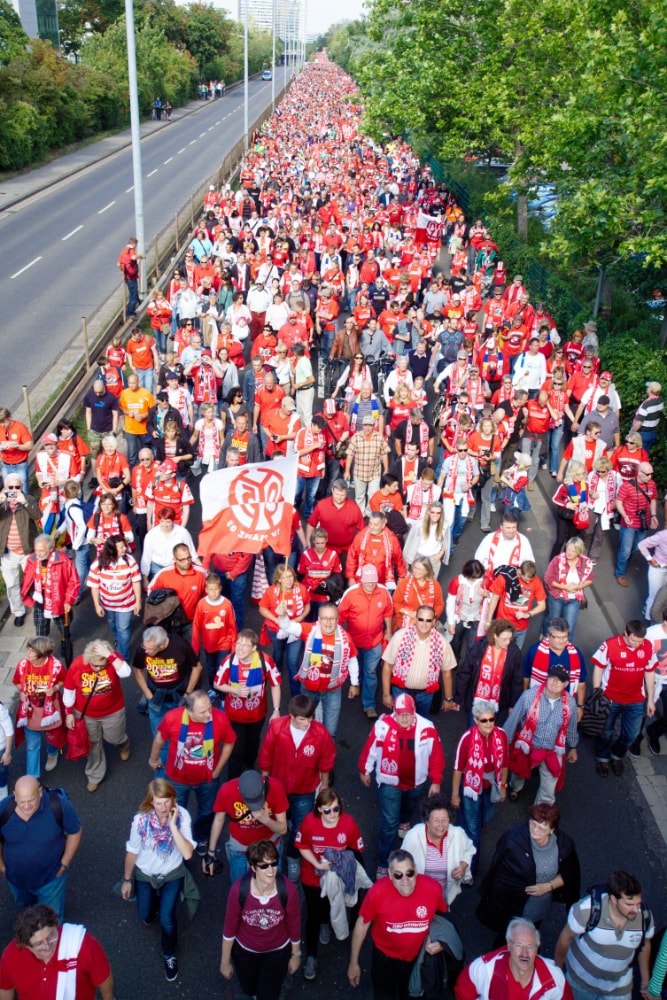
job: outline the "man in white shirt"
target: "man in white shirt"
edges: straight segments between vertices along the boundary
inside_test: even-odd
[[[536,336],[529,341],[528,350],[519,356],[515,365],[513,376],[513,384],[515,388],[522,389],[528,392],[530,398],[536,398],[539,390],[546,380],[547,374],[545,356],[539,352],[540,342]]]

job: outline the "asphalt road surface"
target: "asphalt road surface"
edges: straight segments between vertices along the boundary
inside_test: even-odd
[[[181,972],[177,983],[165,983],[159,945],[159,928],[142,926],[133,905],[122,902],[111,889],[122,874],[124,847],[131,820],[151,774],[147,761],[151,742],[148,720],[135,711],[137,695],[133,679],[124,682],[132,750],[130,761],[122,764],[113,750],[108,749],[109,771],[96,794],[86,793],[82,762],[61,761],[56,771],[44,777],[45,784],[65,786],[83,819],[83,842],[69,877],[66,918],[84,924],[103,942],[113,966],[118,1000],[133,998],[234,998],[240,995],[237,981],[225,982],[219,974],[221,927],[229,884],[227,871],[213,880],[202,876],[195,859],[190,863],[203,897],[194,923],[181,918],[178,952]],[[579,762],[569,768],[564,790],[558,796],[563,829],[575,838],[582,864],[582,891],[605,880],[609,871],[620,866],[635,872],[645,888],[645,897],[654,910],[658,926],[665,923],[665,891],[667,887],[667,852],[661,835],[639,789],[631,765],[623,777],[603,781],[595,776],[591,742],[581,741]],[[378,814],[376,790],[361,787],[355,762],[369,728],[358,702],[345,700],[337,744],[336,785],[364,833],[368,873],[374,874]],[[643,599],[640,565],[629,574],[631,586],[621,594],[611,575],[611,554],[607,545],[600,560],[592,606],[580,616],[576,639],[587,657],[612,630],[609,615],[636,616]],[[334,941],[320,950],[318,979],[307,984],[300,972],[286,986],[294,996],[355,997],[371,998],[368,945],[362,953],[362,985],[354,992],[345,978],[350,943]],[[490,948],[492,934],[479,925],[474,917],[477,895],[474,887],[463,891],[451,913],[459,928],[469,959]],[[541,489],[530,495],[534,510],[523,521],[536,551],[538,566],[545,567],[552,539],[550,515],[545,501],[553,481],[540,478]],[[523,821],[536,789],[531,781],[518,803],[505,803],[482,833],[482,875],[486,870],[495,842],[505,829]],[[105,624],[95,617],[89,597],[77,609],[73,630],[77,654],[92,636],[108,636]],[[443,791],[450,793],[453,751],[465,720],[451,713],[436,720],[448,757]],[[439,580],[443,586],[473,553],[480,537],[476,523],[467,525],[450,567],[444,569]],[[17,911],[4,881],[0,881],[0,942],[8,941]],[[564,907],[555,906],[543,926],[544,954],[551,954],[565,915]],[[11,768],[11,785],[22,772],[25,757],[20,749]],[[248,625],[257,625],[258,611],[248,603]],[[282,706],[284,712],[289,695],[284,688]],[[139,627],[132,638],[139,642]]]
[[[10,405],[20,394],[21,384],[31,384],[48,369],[81,328],[81,316],[89,317],[122,284],[116,264],[119,253],[135,229],[131,147],[0,213],[0,244],[5,247],[5,261],[0,278],[0,299],[5,317],[0,384],[0,398]],[[237,90],[218,100],[202,104],[201,109],[149,134],[141,142],[146,244],[150,249],[154,235],[162,232],[192,192],[217,169],[227,153],[243,135],[243,90]],[[271,103],[271,82],[251,81],[249,91],[249,120],[251,124]]]

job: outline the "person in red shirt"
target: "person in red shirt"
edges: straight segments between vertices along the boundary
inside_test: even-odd
[[[311,611],[309,617],[314,621],[316,617],[318,606],[322,603],[334,599],[335,595],[328,592],[327,581],[335,574],[342,577],[342,567],[340,559],[334,548],[327,546],[328,534],[324,528],[316,528],[312,533],[312,545],[303,551],[298,566],[298,572],[310,598]]]
[[[418,874],[413,856],[405,850],[396,850],[389,857],[388,877],[382,878],[373,885],[365,897],[353,932],[347,973],[350,984],[354,987],[359,986],[361,975],[358,956],[370,928],[373,943],[372,976],[376,996],[405,998],[408,994],[408,986],[414,962],[428,936],[431,922],[436,913],[446,914],[447,908],[439,883],[427,876]]]
[[[355,583],[365,565],[372,564],[377,569],[379,581],[391,590],[395,589],[397,581],[406,576],[407,570],[401,547],[395,534],[388,528],[386,515],[379,511],[370,514],[367,528],[355,537],[348,551],[345,570],[349,587]]]
[[[28,470],[28,454],[32,448],[33,442],[32,435],[26,426],[13,418],[10,409],[4,407],[0,409],[0,452],[3,480],[4,482],[10,473],[18,474],[23,482],[23,493],[27,495],[29,491]]]
[[[133,510],[134,534],[137,542],[142,545],[148,530],[147,516],[148,504],[146,493],[149,485],[154,481],[157,469],[153,454],[150,448],[142,448],[138,453],[139,462],[131,472],[131,482]]]
[[[304,818],[314,807],[316,788],[329,788],[329,776],[334,766],[336,755],[335,744],[323,724],[314,719],[315,708],[310,698],[303,694],[297,694],[290,699],[287,716],[271,720],[260,749],[258,763],[263,775],[278,779],[283,786],[290,802],[291,829],[286,848],[288,863],[288,876],[292,881],[299,877],[299,856],[294,840]]]
[[[162,570],[154,577],[149,586],[149,591],[163,588],[172,589],[176,592],[180,599],[182,608],[188,620],[187,625],[176,631],[190,642],[192,634],[192,623],[198,602],[205,595],[207,571],[201,566],[193,563],[193,558],[187,546],[181,544],[174,546],[174,566]]]
[[[363,530],[365,525],[362,512],[357,503],[348,497],[347,485],[344,479],[339,478],[333,483],[331,496],[317,503],[308,521],[307,541],[310,545],[314,528],[321,527],[327,531],[330,546],[337,552],[344,567],[348,549],[357,534]]]
[[[620,532],[620,541],[614,573],[617,583],[622,586],[627,586],[626,572],[628,563],[641,541],[646,536],[647,530],[655,531],[658,527],[657,508],[657,487],[652,478],[653,468],[649,462],[642,461],[637,468],[636,477],[622,483],[616,496],[616,507],[621,517]]]
[[[361,569],[360,583],[349,588],[344,594],[339,606],[339,624],[346,629],[356,647],[361,680],[362,709],[369,720],[377,719],[376,701],[377,683],[377,669],[380,662],[383,645],[390,641],[393,613],[393,603],[389,592],[385,586],[378,584],[378,573],[375,566],[368,564]]]
[[[237,636],[237,627],[234,611],[230,601],[222,595],[222,586],[220,578],[215,572],[210,572],[205,581],[205,595],[198,602],[193,620],[192,633],[192,646],[202,665],[207,670],[208,684],[211,694],[219,667],[229,655],[236,642]]]
[[[159,465],[155,479],[146,487],[147,511],[147,522],[149,530],[156,524],[162,510],[166,508],[174,509],[176,523],[186,528],[189,519],[190,509],[194,503],[194,498],[187,482],[177,474],[177,463],[171,459],[166,459]]]
[[[653,717],[655,713],[654,695],[656,658],[652,643],[646,637],[647,626],[641,620],[629,620],[626,625],[624,632],[603,642],[592,656],[593,669],[593,688],[602,690],[611,703],[609,714],[604,729],[595,741],[596,771],[599,776],[604,778],[608,777],[610,766],[614,775],[621,776],[624,769],[623,759],[628,749],[639,736],[644,716]],[[619,735],[615,736],[616,725],[620,720],[621,726]]]
[[[549,408],[549,393],[545,390],[539,390],[537,398],[528,400],[525,406],[527,413],[527,419],[521,445],[522,452],[531,456],[531,465],[529,471],[529,484],[527,488],[531,492],[534,488],[533,483],[537,476],[538,469],[545,455],[545,444],[552,420],[556,412]]]
[[[82,655],[76,657],[68,669],[63,690],[63,701],[66,713],[66,727],[73,731],[83,712],[84,722],[90,743],[84,772],[88,782],[87,791],[94,792],[106,775],[106,760],[104,750],[104,740],[117,747],[121,761],[128,761],[130,754],[130,743],[126,729],[126,714],[121,679],[131,676],[130,665],[119,657],[111,645],[101,640],[94,640],[86,645]]]
[[[523,647],[531,618],[543,614],[546,609],[546,593],[542,582],[537,575],[536,564],[531,560],[525,560],[519,567],[515,586],[503,573],[498,573],[491,586],[491,595],[488,612],[488,619],[492,620],[497,612],[497,619],[509,621],[515,630],[514,641],[519,648]]]
[[[403,516],[405,506],[401,495],[399,491],[399,485],[398,478],[391,473],[387,473],[382,476],[380,489],[370,497],[369,503],[369,507],[372,512],[379,512],[389,515],[392,510]]]
[[[213,708],[208,693],[197,689],[183,697],[184,706],[169,710],[160,723],[152,745],[149,764],[155,772],[163,766],[160,754],[164,745],[168,743],[167,760],[164,768],[166,776],[176,789],[178,805],[186,809],[191,790],[197,795],[198,815],[193,824],[193,835],[197,841],[198,853],[204,854],[213,820],[213,805],[218,789],[218,779],[231,754],[236,737],[228,719],[223,711]]]
[[[127,359],[132,370],[138,377],[140,386],[152,393],[154,382],[154,378],[160,370],[160,361],[155,342],[153,338],[144,334],[140,327],[135,327],[126,345]]]
[[[362,835],[354,818],[344,811],[339,795],[332,787],[320,791],[315,802],[313,812],[306,815],[296,835],[295,844],[301,855],[301,882],[306,903],[306,925],[305,929],[306,961],[304,968],[304,978],[309,981],[316,979],[318,943],[330,940],[330,907],[328,898],[321,895],[321,876],[333,868],[331,861],[324,857],[325,851],[352,851],[358,859],[364,849]]]
[[[283,785],[275,778],[263,778],[257,770],[251,769],[221,785],[214,804],[214,818],[209,840],[209,850],[202,864],[204,874],[213,875],[220,866],[215,864],[220,852],[217,847],[227,815],[230,820],[230,838],[226,845],[230,880],[232,884],[248,870],[247,850],[250,845],[262,840],[269,840],[280,849],[282,836],[287,832],[286,816],[289,804]]]
[[[60,926],[58,912],[45,904],[37,904],[24,909],[19,915],[16,925],[16,938],[7,945],[0,959],[0,990],[5,997],[54,998],[59,995],[59,984],[63,975],[63,963],[59,956],[62,935],[79,934],[79,927],[67,923]],[[83,934],[76,958],[71,993],[79,1000],[94,1000],[98,993],[102,1000],[113,1000],[113,979],[108,959],[100,943],[82,927]]]

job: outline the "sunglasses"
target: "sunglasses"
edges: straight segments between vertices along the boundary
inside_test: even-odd
[[[323,807],[321,811],[325,815],[329,815],[332,813],[340,813],[341,809],[340,805],[329,807]]]
[[[403,879],[403,877],[409,878],[413,878],[417,872],[413,869],[409,869],[404,872],[398,871],[391,873],[393,880],[399,881]]]
[[[484,724],[490,724],[495,722],[495,716],[490,716],[492,717],[484,718],[479,717],[478,722]]]
[[[431,618],[417,617],[417,621],[427,623],[433,623],[435,618]]]
[[[277,868],[279,864],[278,860],[273,861],[261,862],[257,863],[255,867],[261,870],[266,870],[272,868]]]

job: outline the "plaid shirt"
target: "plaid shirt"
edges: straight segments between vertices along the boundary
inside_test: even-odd
[[[563,721],[562,698],[552,703],[547,697],[546,690],[540,701],[538,712],[538,719],[533,746],[537,749],[554,749]],[[511,745],[517,731],[523,724],[540,688],[532,687],[524,691],[514,707],[503,728]],[[568,695],[570,714],[566,736],[566,748],[572,748],[577,746],[579,738],[577,727],[577,704],[572,695]]]
[[[374,431],[370,438],[366,438],[362,432],[357,432],[352,438],[347,456],[352,458],[354,463],[354,478],[362,482],[369,482],[380,477],[382,473],[382,458],[389,453],[389,448],[383,436]]]

